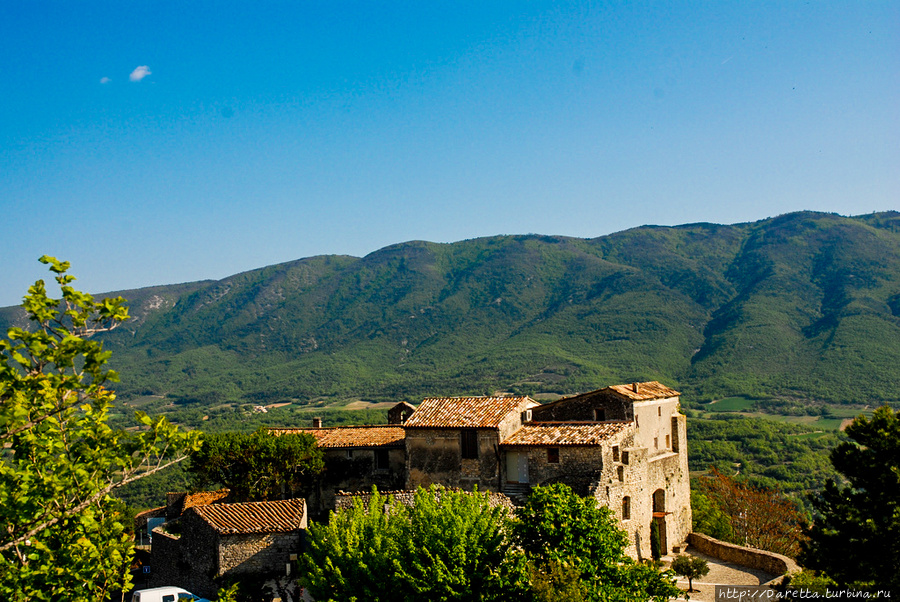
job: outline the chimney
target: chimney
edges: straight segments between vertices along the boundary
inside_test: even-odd
[[[314,417],[313,420],[313,428],[322,428],[322,418],[320,417]]]
[[[634,393],[638,393],[639,389],[639,384],[638,382],[634,382],[632,385],[632,389]]]

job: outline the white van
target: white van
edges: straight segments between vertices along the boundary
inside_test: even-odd
[[[135,591],[132,596],[131,602],[210,602],[208,599],[199,597],[181,588],[166,586]]]

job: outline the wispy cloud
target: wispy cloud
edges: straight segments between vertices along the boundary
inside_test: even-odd
[[[148,66],[145,65],[136,67],[131,73],[129,77],[130,81],[134,82],[138,82],[140,81],[149,75],[151,75],[151,71],[150,71]]]
[[[103,77],[100,79],[100,83],[102,84],[106,84],[111,82],[111,79],[108,77]]]

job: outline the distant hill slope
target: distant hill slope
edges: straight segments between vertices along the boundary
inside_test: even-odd
[[[363,258],[323,256],[262,268],[217,281],[131,291],[133,321],[105,338],[123,378],[119,394],[164,394],[201,403],[359,398],[372,400],[417,399],[427,395],[472,394],[496,391],[570,393],[621,382],[652,379],[680,388],[693,400],[740,394],[838,402],[877,402],[900,398],[900,212],[850,217],[803,211],[753,223],[732,225],[694,224],[675,227],[642,227],[590,240],[553,236],[500,236],[443,244],[411,242],[386,247]],[[17,320],[14,310],[0,310],[0,323]]]

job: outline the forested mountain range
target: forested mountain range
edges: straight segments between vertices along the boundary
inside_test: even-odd
[[[131,303],[132,320],[104,338],[123,380],[117,387],[121,396],[166,395],[180,403],[250,403],[417,400],[429,395],[459,395],[507,391],[533,394],[567,394],[634,380],[658,380],[681,390],[689,403],[735,394],[812,401],[875,403],[900,400],[900,212],[890,212],[851,217],[803,211],[738,225],[692,224],[674,227],[646,226],[592,239],[534,235],[488,237],[447,244],[413,241],[387,247],[363,257],[319,256],[262,268],[223,279],[121,292]],[[20,309],[0,309],[0,326],[22,322]]]

